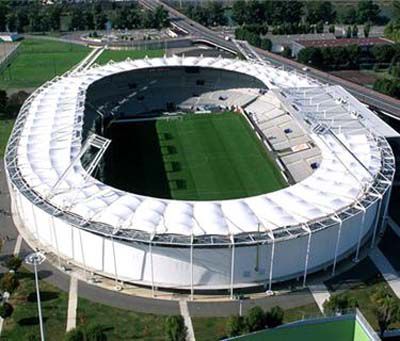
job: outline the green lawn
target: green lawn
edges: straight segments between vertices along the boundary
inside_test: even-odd
[[[322,315],[316,303],[306,305],[297,307],[286,310],[285,309],[284,320],[285,323],[292,322],[304,319],[308,319],[317,317],[322,316]]]
[[[0,159],[4,157],[5,148],[10,134],[15,121],[14,119],[5,118],[0,113]]]
[[[284,187],[285,183],[274,161],[270,158],[262,144],[255,135],[242,115],[230,112],[221,114],[188,115],[180,118],[164,119],[113,126],[110,131],[112,141],[110,155],[107,155],[105,182],[122,189],[146,195],[185,200],[217,200],[255,195],[274,191]]]
[[[18,50],[18,54],[12,62],[11,65],[0,74],[0,88],[5,90],[26,89],[36,88],[48,80],[52,79],[54,76],[62,74],[78,63],[90,52],[89,48],[79,45],[41,39],[25,39],[22,43]]]
[[[14,308],[14,312],[10,319],[6,319],[1,336],[1,340],[29,340],[31,338],[35,340],[39,340],[39,328],[36,295],[34,278],[34,274],[24,269],[19,274],[20,282],[20,286],[12,296],[10,301]],[[53,286],[42,280],[40,284],[42,308],[45,334],[47,340],[62,340],[64,336],[66,325],[68,295]]]
[[[155,50],[107,50],[102,53],[95,62],[101,65],[105,64],[109,61],[112,60],[116,62],[122,61],[129,57],[132,59],[139,59],[144,58],[147,56],[150,58],[160,57],[164,55],[165,51],[163,50],[153,49]]]
[[[227,317],[192,317],[192,322],[195,335],[197,341],[213,341],[221,339],[226,337],[226,323],[228,319]]]
[[[92,302],[79,297],[77,315],[77,326],[83,326],[89,323],[95,323],[103,326],[106,332],[108,341],[115,340],[164,340],[164,325],[166,317],[151,314],[132,312]]]

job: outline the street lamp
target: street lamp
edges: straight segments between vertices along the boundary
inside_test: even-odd
[[[38,310],[39,318],[40,330],[41,340],[43,341],[45,340],[44,335],[43,323],[42,316],[41,305],[39,287],[37,268],[38,263],[39,265],[44,262],[46,258],[42,253],[38,252],[34,252],[25,257],[25,262],[30,265],[34,265],[35,280],[37,297],[38,305]]]

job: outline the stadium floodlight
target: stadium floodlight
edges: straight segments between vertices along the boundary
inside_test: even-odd
[[[44,331],[43,320],[42,316],[41,303],[40,297],[39,282],[38,277],[37,266],[41,264],[45,261],[46,257],[40,252],[37,251],[30,254],[25,257],[25,262],[30,265],[33,265],[34,269],[35,279],[36,290],[38,306],[39,321],[40,329],[41,340],[43,341],[45,340]]]

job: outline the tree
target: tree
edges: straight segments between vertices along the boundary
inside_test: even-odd
[[[187,332],[184,323],[183,317],[179,315],[180,316],[176,315],[177,316],[171,316],[167,317],[164,328],[165,330],[165,337],[167,341],[185,341]]]
[[[356,23],[357,19],[357,12],[353,5],[347,5],[343,10],[341,16],[341,20],[344,24],[351,25]]]
[[[247,328],[246,329],[246,324],[243,317],[238,315],[231,315],[228,319],[226,323],[226,330],[227,336],[231,337],[238,336],[246,332]]]
[[[393,14],[394,18],[398,19],[399,17],[400,19],[400,2],[399,0],[395,0],[392,2]]]
[[[331,2],[329,1],[306,1],[306,21],[310,22],[310,23],[314,24],[320,21],[330,23],[334,22],[336,18],[336,13]]]
[[[5,319],[11,316],[14,310],[12,305],[9,303],[5,302],[0,305],[0,317],[4,319]]]
[[[341,313],[349,309],[355,308],[358,307],[358,303],[356,299],[352,296],[351,297],[348,293],[344,293],[342,294],[332,295],[330,298],[323,303],[324,312]]]
[[[20,257],[16,256],[13,256],[9,258],[6,264],[7,268],[11,270],[17,271],[20,267],[22,263],[22,259]]]
[[[357,21],[359,24],[363,24],[368,22],[377,23],[379,22],[379,15],[381,10],[379,4],[371,0],[363,0],[357,3]]]
[[[323,63],[323,57],[322,52],[320,48],[308,47],[303,49],[298,53],[297,58],[300,63],[313,65],[317,66],[321,66]]]
[[[7,14],[7,27],[10,32],[13,32],[17,30],[17,16],[15,12],[12,12]]]
[[[395,54],[395,49],[390,45],[375,45],[371,50],[372,54],[374,58],[377,63],[388,63],[391,61]]]
[[[6,107],[8,102],[8,98],[7,93],[5,90],[0,90],[0,113],[5,113],[6,111]]]
[[[245,321],[247,328],[249,332],[252,332],[264,329],[265,327],[265,316],[264,312],[261,307],[257,306],[255,306],[248,310],[247,314],[245,316]]]
[[[388,292],[386,288],[381,287],[375,291],[371,297],[371,300],[374,305],[374,313],[377,319],[379,327],[380,332],[380,336],[383,337],[383,334],[392,323],[399,321],[400,306],[396,298],[394,298],[392,294]]]
[[[11,95],[7,102],[7,105],[5,110],[8,116],[12,117],[16,117],[21,107],[25,101],[29,96],[29,95],[30,94],[25,91],[21,90]]]
[[[9,272],[4,274],[0,281],[0,287],[2,291],[6,291],[10,293],[11,293],[17,289],[19,285],[19,282],[15,274],[16,273]]]
[[[380,92],[393,97],[400,97],[400,90],[398,85],[397,84],[398,82],[394,80],[384,78],[380,78],[382,79],[379,79],[374,82],[373,89]]]
[[[351,38],[352,33],[352,29],[351,26],[348,26],[347,30],[346,31],[346,38]]]
[[[290,47],[286,46],[285,46],[282,52],[282,56],[287,58],[291,58],[292,56],[292,51]]]
[[[270,51],[272,47],[272,43],[270,39],[264,38],[265,39],[261,39],[260,48],[264,49],[265,50]]]
[[[351,34],[353,38],[357,38],[358,36],[358,27],[355,23],[352,28],[352,32]]]
[[[371,28],[371,24],[369,22],[365,24],[363,29],[364,35],[364,37],[368,38],[370,33]]]
[[[319,21],[316,25],[316,33],[323,33],[324,29],[324,25],[322,21]]]
[[[284,316],[284,312],[282,308],[278,306],[275,306],[270,309],[265,315],[265,324],[266,324],[268,328],[274,328],[282,324]]]
[[[223,4],[220,2],[213,1],[208,3],[206,7],[206,11],[208,19],[210,26],[211,26],[222,25],[220,26],[226,25],[227,21],[227,19],[225,15]]]
[[[331,24],[329,27],[329,33],[333,33],[334,35],[335,31],[335,25]]]
[[[165,27],[167,27],[169,24],[168,13],[164,8],[164,7],[160,5],[161,6],[157,6],[154,15],[154,27],[158,29]]]
[[[241,25],[247,22],[247,4],[245,0],[238,0],[233,3],[232,10],[232,17],[235,22],[240,25]]]
[[[0,1],[0,31],[4,32],[6,29],[7,16],[9,12],[9,8],[7,2]]]
[[[94,6],[93,15],[95,27],[94,28],[99,30],[103,30],[105,29],[105,25],[107,21],[107,16],[102,9],[102,8],[101,4],[98,4]]]

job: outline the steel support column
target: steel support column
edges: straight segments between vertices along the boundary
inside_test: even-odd
[[[194,292],[193,275],[193,244],[194,240],[193,239],[193,234],[191,238],[190,253],[190,284],[191,300],[193,300]]]
[[[235,242],[234,237],[231,237],[231,264],[230,283],[230,298],[233,299],[234,278],[235,262]]]
[[[305,260],[304,272],[303,281],[303,287],[307,286],[306,285],[306,283],[308,268],[309,260],[311,244],[311,238],[312,234],[311,230],[307,227],[308,236],[306,253]]]
[[[358,239],[356,252],[355,256],[353,260],[354,262],[358,262],[359,260],[359,254],[361,245],[362,237],[364,229],[365,220],[366,210],[362,205],[360,208],[363,211],[362,216],[361,222],[359,230],[359,234]]]
[[[378,228],[381,214],[381,210],[382,206],[383,196],[380,196],[379,199],[378,206],[375,218],[375,222],[373,232],[373,234],[370,247],[373,248],[375,245],[375,241]]]
[[[337,238],[335,247],[335,251],[333,264],[332,271],[332,276],[334,276],[335,275],[337,260],[338,255],[339,251],[340,240],[341,236],[341,232],[343,223],[342,219],[338,218],[339,225],[338,230]]]

